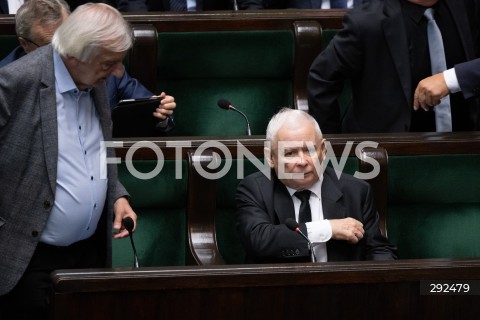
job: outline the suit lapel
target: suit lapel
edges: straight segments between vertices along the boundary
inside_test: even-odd
[[[449,9],[451,13],[463,46],[467,60],[470,60],[474,58],[474,49],[472,40],[471,35],[470,25],[466,14],[466,10],[467,10],[463,1],[453,0],[445,0],[445,4]]]
[[[274,191],[273,196],[274,210],[277,216],[279,223],[283,223],[287,218],[291,218],[295,219],[295,212],[293,202],[289,193],[285,186],[278,180],[276,176],[272,172],[272,179],[274,179]]]
[[[339,183],[334,170],[327,168],[324,173],[322,185],[322,207],[324,219],[339,219],[347,217],[347,213],[345,207],[341,202],[343,195],[339,187]]]
[[[384,34],[400,80],[405,97],[407,102],[411,102],[413,98],[413,91],[411,85],[410,57],[408,41],[406,36],[405,27],[402,14],[401,6],[399,1],[391,1],[385,0],[384,7],[384,13],[387,18],[383,20],[382,25]]]
[[[98,114],[105,142],[106,141],[111,140],[111,112],[106,95],[106,88],[104,84],[103,87],[94,87],[92,91],[92,95],[97,113]]]
[[[55,80],[53,58],[53,50],[50,46],[43,67],[40,90],[40,101],[39,101],[42,129],[43,146],[45,161],[52,193],[55,193],[57,172],[58,148],[58,137],[57,116]]]

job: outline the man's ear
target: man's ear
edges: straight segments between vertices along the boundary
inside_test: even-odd
[[[327,148],[326,147],[326,139],[322,138],[321,145],[321,162],[325,161],[326,157]]]
[[[30,52],[28,50],[28,42],[22,38],[20,37],[19,36],[18,41],[20,45],[26,53]]]
[[[268,163],[270,167],[270,168],[274,168],[274,161],[273,161],[271,149],[267,147],[265,147],[264,150],[264,154],[265,160],[266,158]]]

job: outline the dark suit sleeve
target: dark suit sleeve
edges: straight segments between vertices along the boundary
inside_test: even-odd
[[[263,0],[237,0],[237,4],[239,9],[263,9],[264,7]]]
[[[154,95],[146,88],[136,79],[132,77],[125,71],[122,77],[118,78],[114,76],[107,77],[107,87],[109,98],[110,105],[112,108],[116,106],[120,100],[127,99],[133,99],[148,98]]]
[[[461,64],[455,65],[455,71],[461,89],[463,93],[465,100],[480,95],[480,59],[476,59]]]
[[[144,12],[149,11],[147,5],[146,0],[117,0],[116,2],[115,0],[116,8],[121,12]]]
[[[363,55],[361,47],[359,32],[360,28],[353,20],[350,12],[344,17],[344,28],[337,33],[326,48],[319,54],[312,64],[309,73],[307,86],[309,106],[309,112],[318,122],[323,133],[341,133],[341,112],[338,99],[342,92],[345,80],[352,77],[361,70]]]
[[[367,187],[364,196],[364,201],[362,210],[364,230],[365,230],[364,238],[365,244],[365,260],[389,260],[397,258],[395,246],[391,245],[387,239],[381,235],[379,227],[379,216],[374,205],[372,190],[369,184],[367,182]]]
[[[271,182],[266,179],[256,179],[251,176],[247,176],[239,185],[237,189],[236,198],[237,209],[236,212],[236,227],[240,238],[248,257],[253,258],[249,262],[293,262],[299,259],[308,261],[309,254],[307,242],[294,232],[288,229],[285,224],[280,224],[276,219],[273,209],[273,202]]]

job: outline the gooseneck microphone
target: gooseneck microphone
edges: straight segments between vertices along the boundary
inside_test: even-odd
[[[248,136],[251,136],[251,132],[250,125],[249,121],[246,115],[242,112],[234,107],[233,106],[228,100],[224,99],[220,99],[217,103],[220,108],[227,110],[233,110],[239,113],[243,116],[246,121],[247,126],[247,130],[246,131]]]
[[[312,243],[311,242],[305,234],[301,231],[298,223],[292,218],[289,218],[285,220],[285,225],[291,230],[296,232],[302,236],[308,243],[310,254],[311,262],[316,262],[316,257],[314,252]]]
[[[123,224],[126,230],[128,231],[134,255],[134,268],[139,268],[138,258],[135,246],[134,244],[133,235],[134,222],[132,218],[130,217],[125,217],[127,218],[123,219]]]

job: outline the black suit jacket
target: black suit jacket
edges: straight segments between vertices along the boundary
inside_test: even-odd
[[[8,14],[9,10],[8,5],[8,1],[6,0],[0,0],[0,14]]]
[[[308,243],[301,236],[287,228],[284,222],[287,218],[295,218],[293,202],[285,186],[280,182],[273,171],[270,181],[261,171],[248,176],[239,184],[236,195],[237,208],[236,215],[236,227],[241,241],[247,253],[246,262],[254,263],[275,262],[288,262],[309,261]],[[378,222],[378,215],[375,209],[371,189],[368,183],[345,174],[338,180],[333,169],[327,168],[324,173],[324,179],[322,185],[322,204],[325,219],[339,219],[350,217],[357,219],[364,224],[365,236],[359,243],[353,245],[346,242],[331,239],[327,244],[328,261],[386,260],[396,258],[396,248],[389,243],[380,233]],[[306,235],[306,226],[303,222],[300,227]]]
[[[238,0],[237,2],[240,9],[260,9],[264,8],[269,9],[274,9],[295,8],[313,8],[310,0],[298,0],[294,1],[290,0]],[[364,0],[354,0],[354,6],[360,5]]]
[[[308,80],[309,108],[311,114],[315,117],[324,133],[353,132],[401,132],[410,130],[414,89],[412,82],[408,42],[401,4],[404,0],[393,0],[375,1],[371,0],[362,6],[351,10],[344,16],[344,27],[332,40],[326,49],[316,58],[311,67]],[[440,0],[445,2],[454,19],[467,60],[474,58],[478,47],[478,17],[480,6],[478,0]],[[342,120],[338,100],[346,79],[351,81],[353,100]],[[472,118],[472,126],[476,121]]]
[[[465,98],[468,99],[473,97],[480,96],[480,59],[476,59],[455,66],[455,70],[458,80],[461,89]]]
[[[170,11],[170,0],[117,0],[116,3],[118,10],[124,12],[164,11]],[[233,10],[233,0],[197,0],[197,11],[224,10]]]

